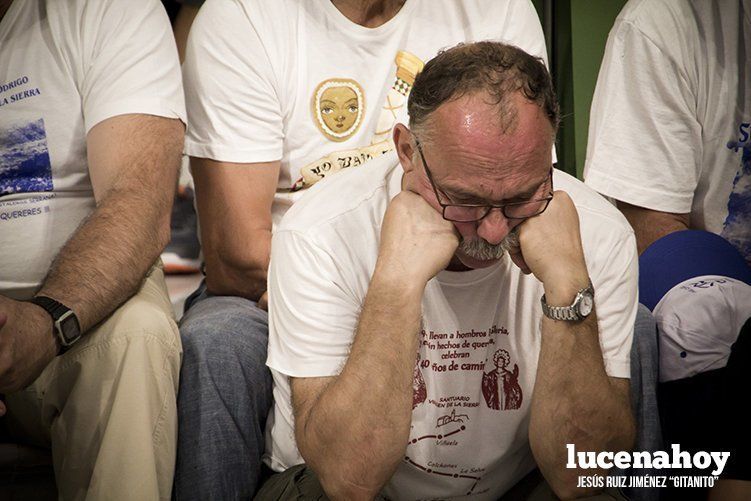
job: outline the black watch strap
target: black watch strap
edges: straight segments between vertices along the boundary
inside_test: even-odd
[[[71,310],[57,301],[51,298],[43,296],[37,296],[29,299],[29,301],[45,309],[55,321],[59,320],[62,315]]]
[[[60,348],[58,355],[65,353],[81,336],[80,325],[77,318],[72,310],[61,303],[51,298],[44,296],[36,296],[28,300],[46,310],[53,320],[53,330],[60,343]]]

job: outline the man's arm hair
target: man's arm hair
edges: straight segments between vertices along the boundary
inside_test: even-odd
[[[271,208],[280,172],[280,161],[246,164],[222,162],[201,158],[191,158],[191,165],[194,178],[202,244],[205,266],[207,290],[213,294],[238,296],[257,301],[267,289],[267,273],[270,256],[272,223]]]
[[[367,295],[349,357],[340,375],[326,378],[291,378],[291,385],[297,445],[308,466],[316,472],[327,495],[334,500],[373,499],[389,480],[400,463],[407,445],[412,413],[412,376],[416,359],[422,289],[408,285],[402,289],[398,281],[383,280],[376,270]]]
[[[564,500],[593,492],[576,487],[578,475],[607,475],[607,471],[570,469],[566,467],[566,443],[574,444],[577,450],[593,452],[630,450],[635,436],[635,427],[629,400],[629,379],[607,377],[599,341],[596,314],[594,310],[587,319],[579,322],[554,321],[548,318],[543,318],[541,347],[532,402],[529,435],[531,448],[540,470],[555,493]]]
[[[38,294],[54,298],[71,308],[77,315],[83,332],[102,320],[133,295],[169,240],[170,232],[170,216],[183,144],[184,126],[180,120],[141,114],[130,114],[109,118],[94,126],[87,135],[88,165],[97,207],[75,232],[57,255]]]
[[[617,207],[624,215],[632,227],[635,233],[637,244],[638,253],[641,254],[647,247],[660,238],[670,233],[677,231],[685,230],[689,228],[690,218],[688,213],[672,213],[657,211],[629,204],[621,201],[617,201]]]

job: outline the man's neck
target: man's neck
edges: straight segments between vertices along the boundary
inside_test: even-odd
[[[468,267],[462,263],[460,259],[455,255],[454,255],[446,268],[447,271],[452,271],[459,272],[470,271],[473,269]]]
[[[1,22],[6,13],[13,1],[14,0],[0,0],[0,20]]]
[[[364,27],[371,28],[376,28],[386,23],[396,15],[402,7],[406,0],[331,0],[335,7],[346,17],[353,22]]]

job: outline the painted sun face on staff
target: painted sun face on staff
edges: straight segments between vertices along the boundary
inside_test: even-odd
[[[319,84],[313,96],[312,105],[316,123],[319,129],[328,139],[338,142],[344,141],[353,135],[358,129],[362,121],[364,110],[364,94],[360,86],[354,80],[346,79],[330,79]]]

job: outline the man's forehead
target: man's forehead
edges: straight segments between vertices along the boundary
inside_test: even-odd
[[[505,149],[522,150],[538,147],[552,139],[552,129],[549,121],[540,107],[535,103],[528,101],[518,92],[509,97],[509,101],[503,106],[499,106],[492,97],[483,92],[467,95],[443,104],[435,112],[432,125],[439,138],[440,143],[455,142],[476,148],[496,147],[502,144]]]
[[[472,143],[480,143],[498,140],[500,131],[497,114],[494,115],[492,109],[475,96],[464,96],[441,105],[430,118],[432,130],[437,137],[439,144],[443,144],[447,138],[463,144]]]
[[[443,105],[434,114],[432,127],[433,131],[431,148],[434,152],[430,166],[443,189],[449,194],[468,199],[499,201],[503,200],[525,198],[532,195],[547,176],[551,165],[552,129],[548,119],[539,107],[525,99],[520,95],[507,105],[513,109],[513,126],[505,127],[500,121],[510,116],[500,112],[498,106],[487,96],[477,95],[465,96]]]

